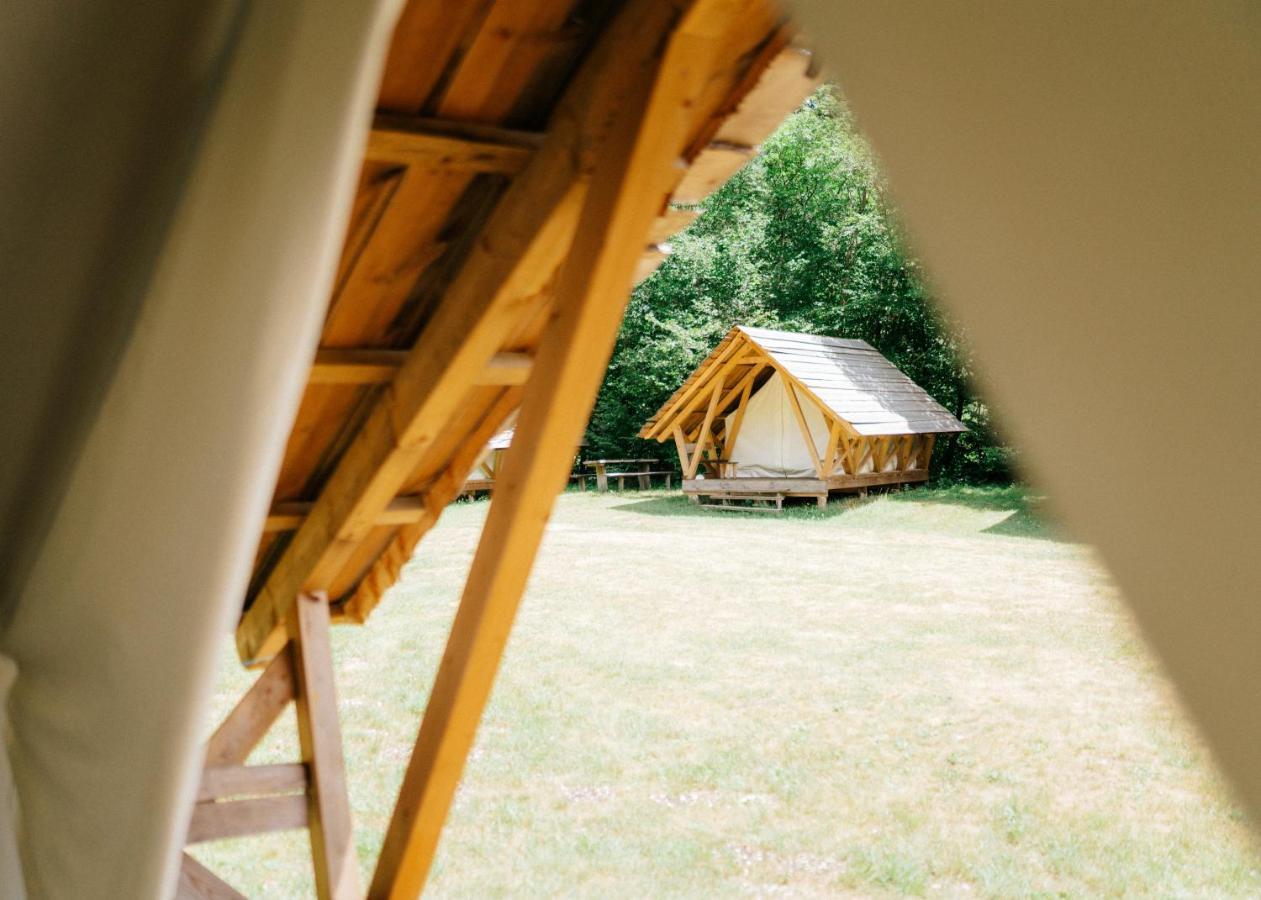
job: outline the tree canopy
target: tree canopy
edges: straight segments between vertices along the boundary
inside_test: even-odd
[[[933,304],[924,273],[907,249],[896,221],[896,213],[871,150],[858,132],[845,102],[827,85],[810,97],[764,144],[758,156],[705,202],[702,216],[670,241],[670,253],[658,271],[635,288],[588,430],[589,454],[604,456],[662,454],[659,445],[639,441],[635,433],[734,324],[865,339],[960,418],[972,431],[946,442],[934,456],[934,473],[954,480],[993,481],[1009,478],[1010,453],[994,436],[988,408],[971,387],[971,361],[963,335],[946,324]]]

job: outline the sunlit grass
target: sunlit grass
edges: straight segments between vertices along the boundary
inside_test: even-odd
[[[1258,857],[1236,812],[1090,551],[1044,526],[1019,488],[913,491],[756,518],[694,508],[676,494],[566,494],[558,505],[432,875],[435,895],[712,896],[716,895],[1257,896],[1261,891]],[[365,629],[337,629],[335,645],[360,859],[366,883],[487,506],[480,501],[452,507]],[[305,833],[206,846],[197,854],[250,896],[299,897],[311,892]],[[226,650],[216,719],[249,684]],[[296,752],[283,726],[256,758],[277,761]]]

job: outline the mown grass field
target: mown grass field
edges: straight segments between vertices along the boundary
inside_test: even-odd
[[[1251,837],[1089,548],[1061,539],[1030,513],[1019,489],[914,491],[772,518],[701,510],[668,493],[567,494],[560,500],[434,867],[433,896],[1118,896],[1241,897],[1261,895],[1261,861]],[[480,501],[451,508],[367,627],[334,632],[360,863],[366,885],[487,506]],[[203,846],[195,854],[251,897],[301,897],[312,892],[305,832]],[[244,690],[249,679],[225,647],[215,722]],[[255,761],[286,761],[297,752],[288,718],[255,755]]]

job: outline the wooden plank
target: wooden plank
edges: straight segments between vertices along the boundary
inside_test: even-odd
[[[303,593],[292,608],[292,652],[298,687],[296,698],[298,729],[302,758],[309,773],[310,787],[302,802],[310,804],[308,817],[317,895],[322,900],[349,900],[360,895],[343,752],[334,683],[332,651],[329,640],[329,605],[324,595]]]
[[[429,508],[423,496],[410,495],[395,498],[377,515],[376,525],[400,525],[418,522],[428,514]],[[275,504],[265,521],[263,532],[291,531],[298,528],[315,505],[309,502],[290,501]]]
[[[783,478],[738,477],[727,479],[708,478],[704,479],[686,479],[683,483],[684,492],[706,494],[726,492],[751,494],[758,493],[781,493],[791,496],[805,495],[814,496],[827,489],[827,484],[824,480],[815,478]]]
[[[837,462],[837,454],[840,435],[840,426],[836,419],[828,416],[829,430],[828,441],[824,458],[823,475],[828,476],[834,474]]]
[[[681,471],[685,478],[689,462],[689,455],[686,444],[687,444],[685,436],[680,426],[675,425],[672,431]]]
[[[408,356],[408,351],[391,350],[326,348],[318,350],[308,378],[308,384],[338,384],[359,385],[391,383]],[[522,384],[528,377],[531,365],[531,357],[524,353],[503,352],[493,355],[475,383],[482,385],[499,385]]]
[[[856,476],[834,476],[826,480],[830,490],[839,490],[906,483],[917,483],[927,481],[928,473],[923,470],[913,470],[906,472],[893,471],[881,473],[866,473]]]
[[[637,283],[651,276],[662,264],[669,254],[665,249],[655,245],[650,245],[644,251],[637,264],[632,280]]]
[[[786,111],[800,104],[817,86],[819,81],[813,67],[811,53],[799,47],[785,47],[775,58],[766,69],[755,86],[741,102],[734,113],[724,121],[716,136],[720,140],[737,144],[758,145],[782,123]]]
[[[251,752],[294,697],[296,688],[291,662],[287,656],[279,656],[270,663],[209,739],[206,756],[206,766],[243,765]]]
[[[544,336],[514,436],[514,449],[506,460],[378,862],[369,897],[416,897],[424,884],[445,818],[471,743],[554,499],[566,481],[573,455],[616,338],[640,245],[676,174],[672,166],[686,133],[687,119],[680,115],[704,73],[705,46],[676,36],[669,43],[659,77],[653,79],[654,53],[641,43],[621,46],[621,64],[632,72],[643,93],[629,96],[611,117],[621,129],[595,167],[581,221],[557,287],[553,323]],[[670,27],[668,18],[652,24],[649,36],[658,40]]]
[[[686,414],[692,403],[699,402],[698,398],[703,398],[703,386],[716,371],[720,364],[728,360],[743,347],[743,340],[739,332],[733,332],[719,344],[693,375],[675,393],[666,403],[654,421],[652,428],[645,433],[641,432],[641,437],[659,439],[673,427],[677,419]]]
[[[735,444],[741,428],[751,393],[752,387],[758,368],[755,368],[744,377],[742,390],[738,405],[736,409],[730,432],[724,437],[724,447],[722,455],[729,458],[734,451]]]
[[[520,406],[521,388],[509,388],[503,392],[455,452],[445,468],[433,479],[424,495],[428,515],[415,523],[400,528],[356,588],[351,596],[336,613],[335,621],[345,621],[359,624],[365,621],[411,556],[418,542],[437,521],[442,509],[460,493],[466,475],[488,440],[504,425]]]
[[[308,384],[383,384],[392,380],[406,357],[406,351],[371,349],[322,348],[318,350],[308,377]]]
[[[532,369],[533,359],[530,354],[517,352],[500,352],[491,357],[477,384],[485,386],[498,385],[521,385],[527,381]]]
[[[195,805],[186,842],[190,844],[278,831],[305,828],[308,823],[308,801],[305,795],[282,795],[282,796],[215,802],[203,802]]]
[[[299,592],[326,588],[374,526],[377,515],[394,496],[463,401],[468,390],[514,328],[529,318],[546,296],[544,288],[570,241],[585,191],[585,173],[601,154],[612,119],[602,111],[619,108],[635,89],[636,65],[625,65],[626,57],[661,33],[658,19],[676,12],[653,3],[625,10],[588,56],[553,115],[551,132],[499,203],[465,263],[391,385],[340,458],[314,507],[279,558],[237,629],[237,647],[242,660],[251,665],[270,658],[284,645],[287,614]]]
[[[653,224],[648,236],[648,243],[654,245],[667,241],[676,234],[689,226],[699,215],[699,211],[694,209],[681,209],[671,208],[656,219]]]
[[[176,889],[175,900],[248,900],[245,896],[233,888],[188,853],[182,853],[181,858],[181,865]]]
[[[685,477],[694,478],[705,449],[712,438],[711,427],[722,393],[726,373],[724,368],[715,379],[706,413],[700,428],[699,434],[693,454],[689,462]]]
[[[542,136],[487,128],[462,128],[456,123],[395,116],[378,116],[370,133],[365,153],[365,160],[444,170],[514,175],[523,170],[541,141]]]
[[[795,387],[792,383],[788,383],[785,388],[804,443],[807,449],[818,477],[822,479],[826,476],[818,451],[803,413]]]
[[[308,776],[306,767],[300,763],[291,764],[207,766],[203,771],[197,797],[198,802],[210,801],[243,796],[306,792]]]
[[[672,201],[681,205],[698,205],[757,155],[753,147],[717,142],[705,148],[693,162],[672,197]]]

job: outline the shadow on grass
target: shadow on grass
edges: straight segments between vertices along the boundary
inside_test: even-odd
[[[623,503],[610,508],[616,511],[655,516],[678,517],[716,517],[739,519],[797,520],[801,519],[816,520],[836,518],[870,502],[874,497],[869,499],[850,497],[843,499],[834,499],[824,508],[819,508],[812,498],[786,498],[782,514],[752,513],[729,509],[718,509],[691,502],[681,494],[676,496],[651,498]]]
[[[825,508],[818,508],[811,499],[788,498],[781,515],[715,509],[692,503],[681,494],[630,499],[610,508],[616,511],[642,515],[669,517],[722,517],[730,519],[803,520],[826,520],[845,516],[881,499],[897,504],[952,505],[986,513],[1005,512],[1010,514],[990,526],[980,529],[979,533],[1069,543],[1071,539],[1042,514],[1042,498],[1033,496],[1023,486],[951,486],[938,488],[911,488],[906,490],[874,491],[866,499],[856,496],[834,497]]]
[[[910,502],[955,505],[981,511],[1010,511],[1010,515],[980,532],[1011,537],[1021,537],[1067,543],[1073,540],[1046,516],[1043,497],[1032,494],[1024,485],[1013,484],[980,486],[958,485],[927,488],[891,494],[890,498],[896,502]]]

